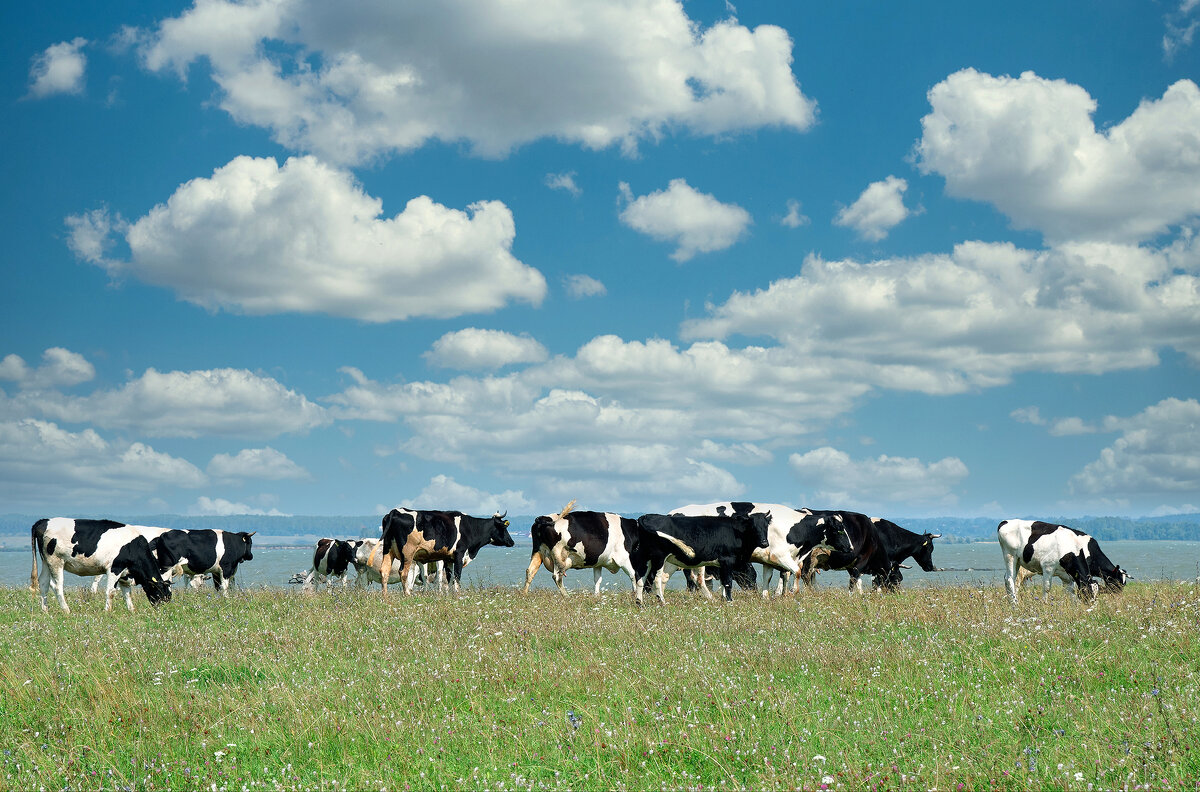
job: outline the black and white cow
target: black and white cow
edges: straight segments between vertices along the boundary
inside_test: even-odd
[[[47,611],[47,590],[53,587],[63,612],[70,613],[64,594],[63,571],[82,576],[107,575],[105,611],[110,611],[118,583],[130,583],[141,586],[152,604],[169,601],[171,596],[170,586],[162,577],[147,540],[137,527],[109,520],[94,520],[57,517],[39,520],[33,524],[31,534],[33,561],[31,588],[39,590],[42,610]],[[123,585],[123,591],[127,608],[132,612],[134,608],[129,585]],[[39,559],[42,573],[39,577]]]
[[[416,572],[414,564],[431,561],[449,561],[448,571],[455,593],[459,591],[462,569],[485,546],[514,547],[514,542],[508,530],[509,523],[503,514],[497,513],[487,518],[472,517],[456,511],[393,509],[382,521],[381,550],[383,557],[380,569],[389,568],[392,560],[398,557],[402,560],[401,573],[405,594],[411,594]],[[388,581],[382,580],[383,592],[387,597]]]
[[[851,544],[850,552],[837,550],[805,560],[802,571],[806,585],[811,585],[817,569],[844,570],[850,574],[850,590],[862,592],[861,575],[872,574],[874,588],[889,591],[897,589],[902,579],[900,569],[904,561],[910,557],[926,572],[937,571],[932,559],[933,543],[941,534],[918,534],[907,530],[888,520],[868,517],[864,514],[845,511],[804,509],[808,514],[829,519],[841,524]]]
[[[566,595],[563,579],[567,569],[594,569],[594,593],[599,596],[603,569],[613,572],[624,571],[633,582],[635,578],[632,556],[637,536],[637,524],[635,520],[612,513],[588,511],[572,511],[575,501],[571,501],[560,513],[538,516],[531,526],[532,551],[523,591],[528,593],[531,582],[539,567],[543,565],[549,570],[561,594]]]
[[[302,578],[303,590],[310,591],[322,583],[331,589],[335,580],[340,582],[343,589],[347,586],[349,571],[354,568],[357,574],[356,554],[364,540],[342,540],[330,538],[322,538],[317,541],[314,551],[312,567]]]
[[[1079,597],[1086,600],[1094,599],[1102,585],[1107,590],[1120,591],[1129,579],[1127,573],[1108,559],[1092,536],[1067,526],[1038,521],[1020,520],[1003,520],[998,526],[997,531],[1005,563],[1005,586],[1013,603],[1017,600],[1017,574],[1019,569],[1043,576],[1043,593],[1048,596],[1053,577],[1059,577],[1066,584],[1073,584]]]
[[[635,599],[640,604],[646,581],[653,581],[658,600],[665,604],[664,589],[665,577],[661,574],[668,563],[675,568],[696,569],[707,566],[717,566],[727,603],[732,600],[732,585],[735,570],[749,563],[755,550],[767,548],[770,517],[764,514],[717,516],[695,516],[648,514],[637,519],[638,533],[632,560],[635,571]]]
[[[159,568],[163,574],[180,569],[184,575],[198,575],[211,574],[215,589],[228,597],[228,588],[242,562],[253,560],[251,538],[256,532],[232,532],[216,529],[200,529],[196,530],[175,530],[167,531],[152,542],[151,546],[158,560]]]
[[[762,596],[769,596],[771,569],[798,576],[801,562],[817,547],[849,553],[852,547],[849,537],[841,523],[778,504],[743,502],[723,502],[681,507],[671,511],[672,515],[709,516],[764,514],[769,517],[768,546],[764,549],[756,549],[751,560],[762,565],[764,569]],[[735,579],[741,585],[754,579],[753,570],[735,570]],[[704,571],[700,570],[700,587],[707,593],[703,583]]]

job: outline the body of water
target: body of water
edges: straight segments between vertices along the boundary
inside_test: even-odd
[[[912,569],[904,570],[904,587],[963,585],[1003,587],[1002,556],[998,542],[936,545],[934,562],[947,571],[926,573],[912,563]],[[1200,575],[1200,542],[1166,541],[1114,541],[1102,543],[1104,552],[1137,580],[1196,580]],[[313,548],[262,545],[254,547],[254,560],[241,566],[235,580],[243,588],[277,588],[299,590],[300,586],[287,583],[294,573],[307,571],[311,565]],[[515,548],[486,547],[463,572],[463,585],[470,587],[521,587],[530,555],[529,538],[517,536]],[[0,552],[0,585],[16,587],[28,585],[32,554],[27,550]],[[593,585],[592,570],[577,570],[567,573],[566,584],[569,589],[590,590]],[[604,571],[602,587],[607,591],[628,591],[631,585],[624,574]],[[824,587],[845,587],[849,583],[846,572],[824,572],[817,577],[817,585]],[[534,580],[534,588],[553,588],[553,582],[548,572],[541,568]],[[67,586],[90,585],[91,578],[80,578],[69,573],[65,575]],[[682,588],[682,576],[677,574],[671,578],[671,588]],[[864,586],[869,587],[870,579],[865,577]]]

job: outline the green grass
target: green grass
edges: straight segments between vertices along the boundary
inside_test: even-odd
[[[859,597],[827,589],[767,603],[745,593],[729,606],[670,591],[667,605],[635,610],[626,595],[520,593],[500,588],[382,600],[378,591],[307,595],[286,592],[243,593],[226,601],[184,592],[164,607],[104,613],[102,599],[74,589],[71,616],[35,611],[29,591],[0,588],[0,789],[418,789],[820,789],[1108,789],[1128,787],[1200,790],[1200,591],[1195,584],[1135,584],[1087,609],[1056,588],[1050,604],[1027,596],[1015,610],[998,589],[938,588]],[[583,719],[577,730],[567,722],[567,709]]]

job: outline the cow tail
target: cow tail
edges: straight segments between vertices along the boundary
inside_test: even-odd
[[[40,520],[33,525],[31,532],[31,541],[32,567],[30,581],[30,590],[36,593],[39,589],[40,583],[39,579],[38,560],[39,549],[38,542],[38,527],[42,525],[44,533],[46,520]]]

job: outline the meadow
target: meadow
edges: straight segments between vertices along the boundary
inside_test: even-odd
[[[21,588],[0,588],[0,789],[696,789],[1200,789],[1200,589],[1195,582],[1135,583],[1087,608],[1055,587],[1051,602],[1039,601],[1031,587],[1015,609],[998,588],[932,587],[861,596],[827,588],[768,602],[741,591],[729,606],[675,590],[666,605],[636,610],[625,592],[562,598],[546,590],[524,595],[508,587],[470,588],[457,597],[428,594],[382,601],[379,592],[243,592],[227,600],[181,592],[166,606],[105,614],[101,597],[72,589],[72,616],[35,611],[31,594]]]

